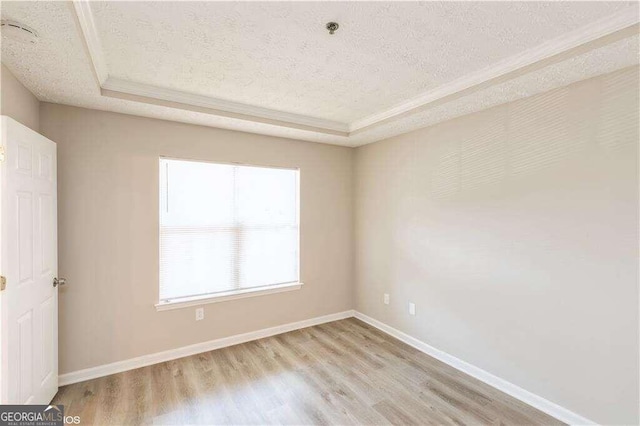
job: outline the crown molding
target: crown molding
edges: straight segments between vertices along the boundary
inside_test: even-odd
[[[100,89],[101,95],[199,112],[243,120],[263,123],[320,133],[343,136],[348,136],[349,124],[345,123],[255,106],[212,97],[115,78],[109,75],[107,66],[97,28],[93,17],[89,0],[74,0],[72,3],[86,48]]]
[[[568,33],[478,71],[464,76],[388,109],[349,123],[335,121],[246,104],[223,99],[126,80],[110,76],[91,9],[89,0],[73,0],[73,6],[83,40],[102,96],[110,97],[192,111],[224,117],[324,134],[348,137],[365,131],[382,124],[386,124],[415,113],[427,110],[473,93],[568,59],[625,38],[638,34],[640,26],[640,9],[637,3],[620,12]]]
[[[640,13],[638,5],[634,4],[629,9],[609,16],[589,25],[585,26],[556,38],[476,72],[471,73],[449,83],[442,85],[435,90],[424,93],[385,111],[376,113],[351,123],[349,130],[351,134],[397,117],[406,115],[426,106],[432,106],[442,100],[451,101],[455,94],[465,95],[472,91],[479,90],[487,87],[532,71],[534,67],[541,68],[592,49],[598,47],[599,41],[607,44],[638,32],[637,26],[640,21]]]
[[[82,37],[90,59],[93,71],[99,85],[105,82],[108,77],[108,69],[104,58],[102,46],[100,40],[93,17],[89,0],[82,0],[80,1],[73,1],[72,5],[83,37]]]
[[[324,133],[348,136],[348,124],[335,121],[327,120],[230,101],[212,97],[120,79],[109,76],[101,86],[103,95],[156,104],[207,113],[234,118],[271,124]]]

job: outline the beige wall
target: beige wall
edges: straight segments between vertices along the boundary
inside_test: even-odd
[[[27,89],[16,78],[6,66],[2,63],[1,67],[0,100],[0,114],[8,116],[36,131],[39,131],[39,100]]]
[[[70,284],[60,294],[60,373],[65,373],[159,351],[354,308],[594,421],[606,423],[638,423],[638,198],[638,68],[632,68],[484,111],[355,150],[44,103],[40,107],[41,133],[58,143],[59,185],[59,269]],[[194,322],[194,308],[156,313],[153,306],[158,296],[158,199],[157,160],[160,155],[199,159],[300,167],[302,171],[302,290],[204,306],[205,321]],[[408,316],[407,303],[417,304],[417,316]],[[391,305],[381,304],[384,292],[391,293]]]
[[[60,292],[60,374],[195,343],[347,310],[353,308],[352,253],[352,149],[256,135],[52,104],[41,103],[41,131],[58,145],[59,275],[67,278],[68,286]],[[158,297],[158,159],[159,155],[204,160],[297,167],[301,168],[301,277],[305,284],[301,290],[205,305],[205,320],[196,322],[193,308],[156,312],[154,305]]]
[[[638,68],[631,68],[454,120],[357,149],[355,178],[356,212],[356,308],[362,312],[592,420],[606,424],[638,424],[638,333]],[[417,316],[408,316],[408,302],[417,303]],[[385,292],[391,293],[391,305],[381,303]]]

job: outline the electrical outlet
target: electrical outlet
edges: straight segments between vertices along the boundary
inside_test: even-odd
[[[411,315],[415,315],[416,313],[416,311],[415,304],[410,302],[409,305],[409,314]]]
[[[204,319],[204,308],[196,308],[196,321],[199,321]]]
[[[385,293],[384,296],[383,300],[384,304],[388,305],[390,302],[390,298],[389,294]]]

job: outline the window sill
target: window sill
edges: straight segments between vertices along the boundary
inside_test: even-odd
[[[155,305],[156,311],[172,310],[206,304],[215,303],[244,298],[297,290],[301,288],[304,283],[298,282],[271,286],[267,288],[251,289],[236,290],[215,294],[217,295],[206,295],[180,299],[175,301],[161,302]]]

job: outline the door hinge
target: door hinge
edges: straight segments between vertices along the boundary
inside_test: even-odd
[[[4,276],[0,276],[0,291],[4,291],[6,287],[6,278]]]

